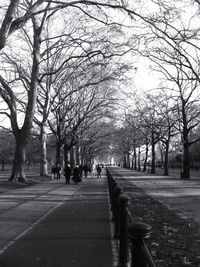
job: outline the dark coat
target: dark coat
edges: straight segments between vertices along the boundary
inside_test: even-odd
[[[65,177],[70,177],[72,172],[70,167],[67,165],[64,170],[64,173]]]
[[[96,168],[96,169],[98,173],[101,173],[101,169],[102,170],[100,166],[98,164]]]
[[[51,172],[53,173],[57,173],[57,168],[53,163]]]
[[[81,182],[80,171],[79,167],[75,167],[73,171],[73,175],[72,180],[76,183]]]

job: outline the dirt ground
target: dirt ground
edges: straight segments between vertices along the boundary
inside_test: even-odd
[[[9,182],[8,180],[11,173],[11,168],[10,166],[6,166],[6,168],[4,171],[0,171],[0,193],[2,193],[7,192],[7,191],[21,188],[29,186],[51,179],[51,177],[41,176],[39,176],[39,167],[33,167],[28,171],[27,169],[25,172],[28,180],[28,184],[17,182],[19,181]]]
[[[136,222],[145,222],[152,226],[152,231],[151,238],[147,242],[147,243],[157,267],[178,267],[185,266],[200,267],[200,225],[190,218],[181,218],[174,210],[169,210],[167,206],[158,200],[149,196],[140,188],[127,181],[121,179],[120,183],[123,187],[123,191],[130,197],[130,204],[129,208],[133,217]]]

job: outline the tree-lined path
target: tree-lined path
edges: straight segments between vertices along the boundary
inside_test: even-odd
[[[104,267],[112,265],[112,256],[109,208],[108,201],[106,180],[91,176],[80,185],[65,185],[63,179],[40,183],[29,187],[11,190],[0,195],[1,208],[0,213],[0,266],[30,267],[34,266],[53,267],[57,266],[61,267],[80,266],[95,266]]]

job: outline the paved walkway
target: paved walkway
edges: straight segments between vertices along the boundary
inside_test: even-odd
[[[105,177],[100,179],[89,177],[79,185],[64,185],[64,179],[45,182],[29,187],[17,189],[0,194],[0,267],[71,267],[75,266],[88,267],[112,267],[112,254],[110,222],[107,187]]]

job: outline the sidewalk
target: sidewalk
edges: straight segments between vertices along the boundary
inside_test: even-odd
[[[0,195],[0,201],[5,204],[5,209],[0,211],[0,267],[73,267],[77,266],[86,267],[112,267],[112,253],[110,223],[108,197],[106,181],[104,175],[102,179],[93,178],[91,177],[84,179],[82,185],[65,185],[63,180],[58,180],[46,182],[27,188],[19,189]]]

